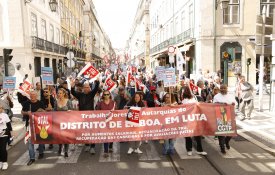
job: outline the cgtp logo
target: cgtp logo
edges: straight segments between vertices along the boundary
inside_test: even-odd
[[[220,107],[216,107],[216,114],[217,118],[216,120],[217,126],[215,134],[222,134],[231,133],[235,132],[233,130],[231,117],[230,112],[230,108],[227,106],[218,106]]]

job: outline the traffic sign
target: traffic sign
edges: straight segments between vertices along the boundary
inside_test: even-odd
[[[174,53],[175,51],[175,47],[173,46],[169,46],[168,49],[169,54],[170,53]]]
[[[71,60],[73,59],[68,59],[70,60],[67,60],[67,65],[69,68],[73,68],[75,65],[75,61]]]
[[[68,52],[67,52],[66,56],[69,60],[70,59],[74,58],[74,53],[70,51]]]

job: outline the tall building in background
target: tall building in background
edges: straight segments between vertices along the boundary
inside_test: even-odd
[[[68,68],[66,54],[70,51],[74,53],[75,66],[72,69],[76,71],[80,69],[84,66],[86,61],[94,60],[95,65],[102,66],[102,59],[105,54],[113,55],[114,51],[108,37],[100,26],[98,20],[92,0],[40,0],[24,1],[26,0],[0,0],[0,57],[4,48],[13,49],[12,53],[13,57],[11,61],[11,71],[9,71],[12,75],[17,77],[17,85],[22,82],[26,74],[32,83],[34,83],[40,80],[41,71],[41,67],[53,67],[54,80],[56,81],[57,77],[66,75]],[[56,10],[53,11],[50,7],[49,2],[56,2]],[[2,56],[0,62],[0,69],[4,71]],[[3,79],[3,71],[0,71],[1,77]]]
[[[259,63],[259,53],[255,42],[256,36],[256,17],[261,14],[262,7],[267,6],[267,13],[271,18],[272,12],[275,2],[270,0],[232,0],[210,1],[204,1],[199,3],[195,0],[153,0],[150,4],[150,59],[152,67],[169,65],[168,46],[178,47],[186,62],[183,67],[183,69],[188,77],[195,78],[195,75],[202,71],[219,72],[223,80],[231,86],[235,85],[236,79],[235,75],[239,72],[244,75],[248,75],[249,81],[254,84],[258,83],[258,78],[256,73]],[[270,51],[265,51],[265,58],[266,75],[269,76],[269,66],[271,54]],[[251,60],[251,65],[248,66],[247,60]],[[229,55],[228,59],[224,56]]]
[[[0,26],[1,35],[0,40],[0,44],[1,52],[3,48],[9,48],[13,49],[13,58],[11,62],[14,67],[14,74],[17,78],[17,84],[23,81],[24,76],[27,74],[31,81],[35,81],[34,77],[39,77],[41,74],[41,66],[48,66],[53,67],[55,76],[63,70],[58,69],[58,63],[64,59],[65,51],[61,45],[60,38],[61,32],[60,19],[60,15],[59,11],[53,12],[50,9],[48,1],[42,0],[38,0],[28,3],[24,1],[12,0],[2,0],[0,3],[0,21],[4,24]]]
[[[131,62],[131,64],[135,65],[139,67],[144,70],[147,69],[147,70],[151,68],[150,63],[150,24],[149,9],[151,1],[152,0],[140,0],[133,23],[128,41],[127,42],[127,49],[126,49],[130,56]]]
[[[97,13],[94,4],[92,0],[85,0],[84,13],[84,36],[83,36],[85,43],[85,49],[87,52],[87,56],[86,54],[87,61],[91,61],[95,67],[106,67],[105,62],[103,62],[103,58],[106,56],[111,59],[114,54],[115,56],[114,50],[113,48],[110,40],[106,33],[105,33],[98,20]]]

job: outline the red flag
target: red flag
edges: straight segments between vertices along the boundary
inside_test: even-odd
[[[194,92],[194,91],[199,93],[200,95],[201,90],[202,89],[192,83],[190,81],[189,86],[192,93]]]
[[[131,66],[131,68],[132,74],[137,73],[137,67],[133,66]]]
[[[126,120],[126,124],[132,125],[135,126],[139,126],[139,116],[141,108],[139,107],[131,107],[128,112],[127,115]]]
[[[106,69],[105,72],[105,76],[108,77],[112,75],[112,74],[109,69]]]
[[[19,88],[19,92],[23,95],[29,98],[30,98],[30,91],[32,87],[31,83],[27,80],[25,80],[21,86]]]
[[[126,86],[127,88],[132,81],[135,82],[135,80],[134,76],[132,76],[131,72],[127,71],[126,80]]]
[[[85,64],[87,65],[79,72],[78,77],[82,76],[82,75],[86,78],[88,78],[92,80],[95,80],[99,75],[99,71],[90,64],[92,63],[87,63],[89,64]]]
[[[116,86],[116,84],[111,78],[111,76],[109,76],[105,81],[104,88],[105,86],[105,90],[111,91],[110,92],[114,90]]]
[[[138,89],[142,91],[144,92],[142,93],[146,93],[147,89],[146,87],[139,79],[135,78],[136,84],[136,91]]]

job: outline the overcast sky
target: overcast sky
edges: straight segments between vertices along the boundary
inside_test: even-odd
[[[140,0],[93,0],[97,13],[99,22],[101,26],[107,34],[109,37],[111,41],[114,48],[124,48],[126,44],[126,41],[129,36],[129,34],[137,8],[139,1]]]

